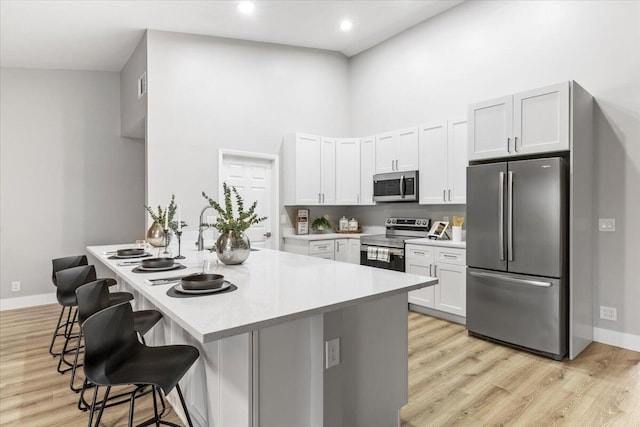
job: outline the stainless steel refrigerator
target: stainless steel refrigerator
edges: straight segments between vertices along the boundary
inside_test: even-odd
[[[566,160],[559,157],[553,157],[472,165],[467,168],[467,328],[471,335],[483,337],[536,352],[559,360],[567,354],[568,280],[568,185]]]

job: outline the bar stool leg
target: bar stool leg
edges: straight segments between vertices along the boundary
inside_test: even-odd
[[[96,423],[96,427],[98,427],[105,407],[105,402],[107,401],[111,387],[112,386],[107,386],[106,393],[105,391],[105,395],[103,398],[102,403],[100,406],[100,410],[98,414],[97,422]],[[94,402],[98,392],[98,388],[96,386],[96,392],[94,395]]]
[[[183,397],[179,384],[177,384],[176,387],[182,406],[186,417],[188,422],[188,427],[193,427],[193,425]]]
[[[156,426],[159,427],[160,425],[159,418],[157,401],[156,394],[156,386],[152,386],[153,388],[152,392],[153,398],[154,411],[155,421]]]
[[[58,332],[63,325],[61,325],[61,322],[65,312],[66,308],[66,307],[62,306],[57,324],[53,334],[49,349],[49,352],[51,356],[55,357],[59,355],[59,353],[55,353],[53,350],[57,337],[63,335]],[[65,328],[66,328],[66,323],[64,324]]]
[[[132,392],[130,400],[129,420],[128,425],[129,427],[133,427],[133,418],[135,401],[135,397],[137,390],[137,388]]]

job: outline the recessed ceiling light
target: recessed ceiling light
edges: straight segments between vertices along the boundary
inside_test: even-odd
[[[238,5],[238,9],[241,13],[246,14],[251,14],[254,10],[255,6],[253,2],[249,1],[241,1]]]
[[[341,30],[346,32],[351,30],[353,25],[352,21],[348,20],[343,20],[340,25]]]

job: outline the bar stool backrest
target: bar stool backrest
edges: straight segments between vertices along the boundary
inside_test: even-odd
[[[82,325],[87,318],[101,310],[107,308],[110,304],[108,280],[104,279],[98,279],[98,280],[87,283],[77,288],[75,292],[78,306],[78,322]]]
[[[134,328],[133,313],[131,305],[128,303],[116,304],[95,313],[86,319],[82,325],[85,342],[84,369],[86,377],[96,385],[110,385],[108,374],[124,363],[139,344]]]
[[[57,290],[56,295],[59,303],[64,306],[75,305],[77,304],[75,290],[82,285],[97,280],[96,271],[94,265],[88,265],[69,268],[57,272],[56,274]]]
[[[52,281],[55,286],[57,286],[56,272],[69,268],[80,266],[88,265],[88,261],[86,255],[79,255],[77,256],[70,256],[61,258],[53,259],[52,262]]]

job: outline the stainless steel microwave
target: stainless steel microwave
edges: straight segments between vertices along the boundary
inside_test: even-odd
[[[418,171],[407,171],[405,172],[396,172],[377,174],[373,176],[373,200],[379,202],[413,202],[418,201]]]

